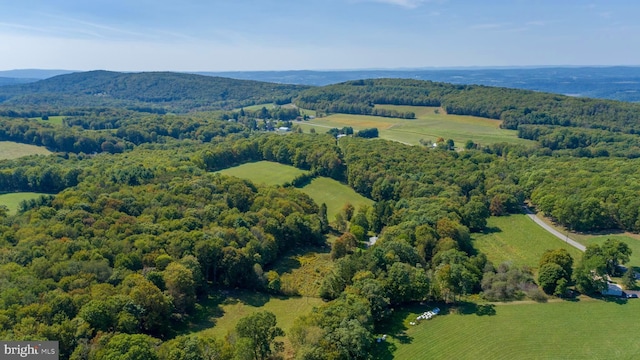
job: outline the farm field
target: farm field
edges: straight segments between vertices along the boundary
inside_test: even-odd
[[[374,201],[364,197],[348,186],[330,178],[323,177],[319,177],[312,180],[311,183],[300,189],[307,194],[318,204],[325,203],[327,206],[327,215],[330,222],[334,220],[335,216],[346,203],[351,203],[357,209],[363,205],[373,205]]]
[[[248,163],[219,171],[219,173],[244,179],[247,179],[257,184],[274,185],[281,185],[292,180],[297,176],[306,173],[306,171],[295,168],[295,167],[267,161],[258,161],[260,162]]]
[[[24,200],[28,200],[37,198],[42,195],[46,195],[46,194],[30,192],[17,192],[19,193],[14,193],[0,194],[0,205],[6,206],[9,210],[9,214],[14,214],[17,212],[20,202]]]
[[[65,116],[49,116],[48,120],[44,120],[40,117],[30,118],[32,120],[37,120],[42,122],[47,123],[54,125],[62,125],[64,120]]]
[[[13,142],[5,141],[0,141],[0,160],[7,159],[13,159],[35,154],[40,155],[48,155],[52,152],[44,147],[32,145]]]
[[[388,109],[394,109],[402,112],[413,111],[417,118],[412,120],[361,115],[336,114],[302,123],[298,123],[306,133],[315,126],[317,132],[326,132],[329,128],[350,126],[356,130],[375,127],[379,129],[380,138],[391,140],[413,145],[420,144],[420,140],[435,142],[440,137],[447,139],[453,139],[457,147],[461,148],[467,140],[471,140],[482,145],[501,142],[524,144],[534,144],[531,141],[517,138],[517,131],[500,129],[500,121],[470,116],[447,115],[442,109],[431,107],[383,105],[376,105],[376,107]],[[437,109],[440,113],[436,114]]]
[[[515,214],[510,216],[496,217],[489,217],[486,231],[482,234],[472,234],[474,246],[480,251],[486,254],[489,260],[498,265],[503,262],[508,261],[519,266],[526,265],[532,268],[537,268],[541,255],[548,249],[564,248],[570,253],[576,263],[581,257],[581,251],[565,243],[545,230],[523,214]]]
[[[398,323],[390,326],[386,343],[375,344],[378,359],[478,359],[616,359],[631,358],[640,352],[640,344],[637,340],[637,333],[640,329],[640,324],[635,317],[629,315],[640,311],[640,302],[636,299],[623,303],[609,302],[584,298],[576,302],[554,302],[542,304],[516,303],[478,305],[470,304],[460,309],[449,309],[441,307],[443,314],[414,326],[408,325],[422,312],[429,310],[434,306],[417,306],[395,312]]]
[[[264,107],[268,109],[272,109],[275,108],[276,105],[272,103],[267,103],[263,104],[259,104],[250,106],[248,106],[241,108],[247,111],[256,111],[261,109]],[[238,111],[241,109],[239,108],[238,109],[234,109]]]
[[[277,325],[281,328],[288,334],[296,318],[311,311],[315,307],[319,306],[323,303],[322,299],[309,297],[293,297],[289,298],[281,297],[276,297],[265,294],[245,291],[234,291],[220,301],[216,299],[210,300],[211,304],[206,305],[207,308],[217,308],[217,312],[206,319],[206,323],[213,323],[213,325],[201,329],[196,333],[202,336],[208,336],[223,340],[229,331],[233,329],[239,320],[255,312],[265,311],[269,311],[275,314],[277,321]],[[291,346],[285,335],[285,352],[291,352]]]

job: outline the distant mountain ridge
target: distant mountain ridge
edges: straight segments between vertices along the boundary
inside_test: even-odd
[[[424,69],[317,71],[265,71],[243,72],[202,72],[198,74],[283,83],[300,84],[322,86],[354,80],[388,78],[401,78],[419,80],[426,80],[456,84],[494,86],[530,90],[576,96],[635,102],[640,101],[640,67],[620,67],[551,67],[529,68],[490,68],[468,69]]]
[[[182,72],[191,74],[285,84],[292,84],[322,86],[353,80],[384,78],[401,78],[462,84],[487,85],[555,93],[559,94],[634,102],[640,102],[640,67],[616,66],[601,67],[553,66],[540,67],[450,68],[348,70],[319,71],[311,70],[269,71],[198,72]],[[68,70],[21,69],[21,70],[0,71],[0,86],[30,82],[75,72]]]
[[[263,103],[287,103],[299,92],[309,86],[279,84],[181,73],[163,72],[125,73],[102,71],[85,72],[66,74],[27,84],[4,86],[0,87],[0,105],[15,107],[34,106],[46,108],[54,108],[112,106],[126,107],[155,112],[186,112],[196,110],[208,110],[227,109]]]

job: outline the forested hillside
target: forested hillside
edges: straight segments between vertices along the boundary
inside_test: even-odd
[[[604,275],[614,275],[630,250],[614,240],[589,248],[583,262],[564,251],[549,249],[537,268],[493,263],[473,243],[474,233],[497,231],[486,227],[489,217],[519,213],[527,200],[558,223],[579,231],[640,231],[640,208],[635,105],[493,88],[459,86],[403,80],[370,80],[307,90],[297,98],[297,105],[322,111],[364,111],[374,104],[433,105],[505,120],[521,111],[520,136],[537,140],[539,146],[471,143],[462,150],[451,146],[412,146],[390,141],[347,136],[336,140],[334,131],[302,134],[300,110],[289,106],[227,112],[189,112],[201,109],[200,102],[220,107],[294,97],[300,89],[269,84],[219,80],[230,88],[224,99],[206,79],[169,74],[123,74],[98,72],[71,75],[21,88],[22,96],[6,100],[4,111],[40,112],[42,108],[58,108],[66,117],[56,124],[42,118],[0,117],[0,140],[45,146],[55,154],[0,161],[0,191],[46,193],[21,203],[15,216],[0,205],[0,338],[10,340],[44,339],[60,341],[61,358],[86,359],[138,358],[143,359],[238,359],[249,353],[277,354],[282,349],[275,336],[282,334],[270,312],[245,318],[218,339],[200,335],[201,330],[215,326],[226,296],[243,290],[271,296],[301,295],[294,286],[283,290],[281,277],[302,276],[308,264],[288,257],[312,249],[323,252],[328,262],[314,272],[316,296],[326,303],[298,314],[289,331],[287,356],[302,359],[366,359],[374,357],[375,338],[404,306],[427,301],[440,306],[477,301],[547,300],[547,296],[564,296],[568,287],[589,295],[602,288]],[[316,203],[298,188],[318,177],[329,177],[349,186],[374,203],[356,208],[347,203],[334,218],[328,218],[326,204]],[[253,161],[273,161],[307,171],[282,186],[265,186],[211,172]],[[137,111],[124,103],[175,106],[188,114],[168,114]],[[25,101],[16,111],[9,103],[29,98],[54,101],[35,104]],[[97,109],[82,98],[109,98]],[[65,109],[65,98],[78,96],[77,104]],[[552,118],[549,123],[527,124],[527,120]],[[294,131],[274,133],[280,123]],[[379,237],[375,245],[367,246],[370,235]]]
[[[122,73],[103,71],[93,71],[62,75],[28,84],[0,87],[0,109],[5,112],[18,111],[23,108],[34,107],[43,111],[56,111],[71,107],[123,107],[152,112],[185,112],[199,110],[226,109],[265,103],[288,103],[299,91],[308,87],[293,85],[285,85],[253,81],[166,72],[150,73]]]
[[[640,131],[640,104],[572,97],[560,95],[523,90],[471,85],[456,85],[426,81],[402,79],[377,79],[375,80],[359,80],[310,89],[302,93],[296,100],[298,106],[324,112],[336,112],[358,114],[371,114],[374,104],[441,106],[450,114],[479,116],[503,121],[503,127],[516,130],[520,124],[539,124],[602,129],[633,134]]]

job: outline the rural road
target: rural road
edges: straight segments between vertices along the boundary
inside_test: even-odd
[[[569,238],[568,235],[561,233],[539,219],[527,206],[523,206],[524,209],[527,216],[547,231],[561,240],[580,250],[584,252],[587,248],[585,246]]]

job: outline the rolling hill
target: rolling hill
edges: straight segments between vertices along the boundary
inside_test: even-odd
[[[91,71],[60,75],[32,83],[0,87],[0,105],[15,107],[35,107],[53,109],[68,107],[95,107],[118,106],[153,112],[174,112],[179,113],[197,110],[207,110],[228,109],[263,103],[287,103],[307,86],[287,85],[188,74],[164,72],[123,73],[104,71]]]

